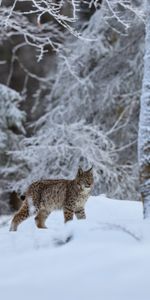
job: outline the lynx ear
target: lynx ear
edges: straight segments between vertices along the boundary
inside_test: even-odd
[[[92,171],[93,169],[93,164],[92,167],[86,171],[88,173]]]
[[[79,166],[77,175],[80,176],[83,174],[83,171],[81,167],[80,168]]]

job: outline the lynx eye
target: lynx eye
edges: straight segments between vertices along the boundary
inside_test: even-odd
[[[92,182],[90,181],[86,181],[85,183],[85,187],[89,188],[91,186]]]

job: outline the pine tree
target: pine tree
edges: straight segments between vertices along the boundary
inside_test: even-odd
[[[17,169],[16,161],[13,162],[11,152],[15,151],[20,149],[20,142],[25,134],[26,133],[23,124],[25,120],[26,116],[24,112],[19,109],[19,104],[22,99],[19,93],[4,85],[0,84],[0,182],[1,186],[0,193],[0,213],[6,213],[9,209],[9,205],[8,201],[9,199],[8,194],[10,190],[11,181],[16,177],[16,181],[19,176],[16,171]]]

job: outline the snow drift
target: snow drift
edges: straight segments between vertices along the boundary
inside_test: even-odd
[[[149,300],[150,296],[150,287],[149,283],[150,269],[150,237],[149,222],[142,219],[142,204],[138,202],[111,200],[103,196],[89,198],[86,208],[87,219],[83,221],[74,220],[64,226],[62,212],[56,212],[52,213],[47,222],[49,230],[40,230],[35,227],[34,219],[29,219],[21,224],[17,233],[9,232],[9,220],[5,217],[1,218],[0,239],[0,298],[7,300],[11,299],[20,300],[32,299],[57,300],[61,299],[70,300],[79,300],[83,299],[90,300],[118,300],[134,300]]]

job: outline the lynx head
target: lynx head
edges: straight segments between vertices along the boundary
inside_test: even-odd
[[[93,174],[93,167],[86,171],[83,171],[81,167],[79,167],[77,174],[77,180],[80,184],[83,187],[91,189],[92,186],[94,181]]]

